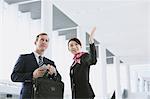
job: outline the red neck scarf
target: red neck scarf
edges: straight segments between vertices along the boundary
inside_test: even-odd
[[[84,52],[80,52],[76,54],[75,53],[73,60],[76,62],[74,63],[79,63],[80,65],[80,57],[84,54],[86,53]]]

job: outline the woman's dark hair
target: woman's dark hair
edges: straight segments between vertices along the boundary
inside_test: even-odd
[[[69,47],[69,43],[72,41],[74,41],[81,46],[82,45],[79,39],[77,38],[72,38],[68,41],[68,45]]]

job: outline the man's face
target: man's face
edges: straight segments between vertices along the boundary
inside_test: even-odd
[[[48,48],[48,45],[49,39],[47,35],[40,35],[38,39],[35,43],[36,46],[36,50],[38,50],[43,52],[44,51]]]

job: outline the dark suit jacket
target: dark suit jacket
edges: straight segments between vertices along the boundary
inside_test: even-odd
[[[20,55],[20,56],[15,65],[15,66],[11,75],[11,80],[14,82],[20,82],[24,83],[22,85],[22,89],[20,94],[20,98],[23,99],[30,99],[32,94],[32,87],[33,89],[32,82],[32,75],[35,69],[37,69],[39,67],[35,57],[34,54],[35,53],[30,53],[32,54],[28,54]],[[52,66],[56,67],[53,61],[50,60],[44,57],[43,60],[45,65],[49,64],[54,65]],[[60,82],[61,78],[61,77],[59,73],[58,72],[57,70],[57,76],[54,77],[54,75],[52,76],[49,75],[49,78],[51,78],[55,80],[59,80]]]
[[[71,66],[70,73],[71,82],[72,94],[72,98],[75,99],[88,99],[94,97],[95,97],[95,95],[89,82],[89,73],[90,67],[91,65],[95,65],[97,61],[96,56],[96,50],[94,44],[90,44],[90,51],[89,55],[88,53],[83,54],[80,59],[80,63],[81,64],[77,63],[73,66]]]

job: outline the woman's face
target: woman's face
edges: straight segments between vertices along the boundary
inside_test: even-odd
[[[68,45],[68,47],[69,51],[73,54],[79,53],[81,48],[81,44],[80,46],[77,42],[73,41],[70,41]]]

